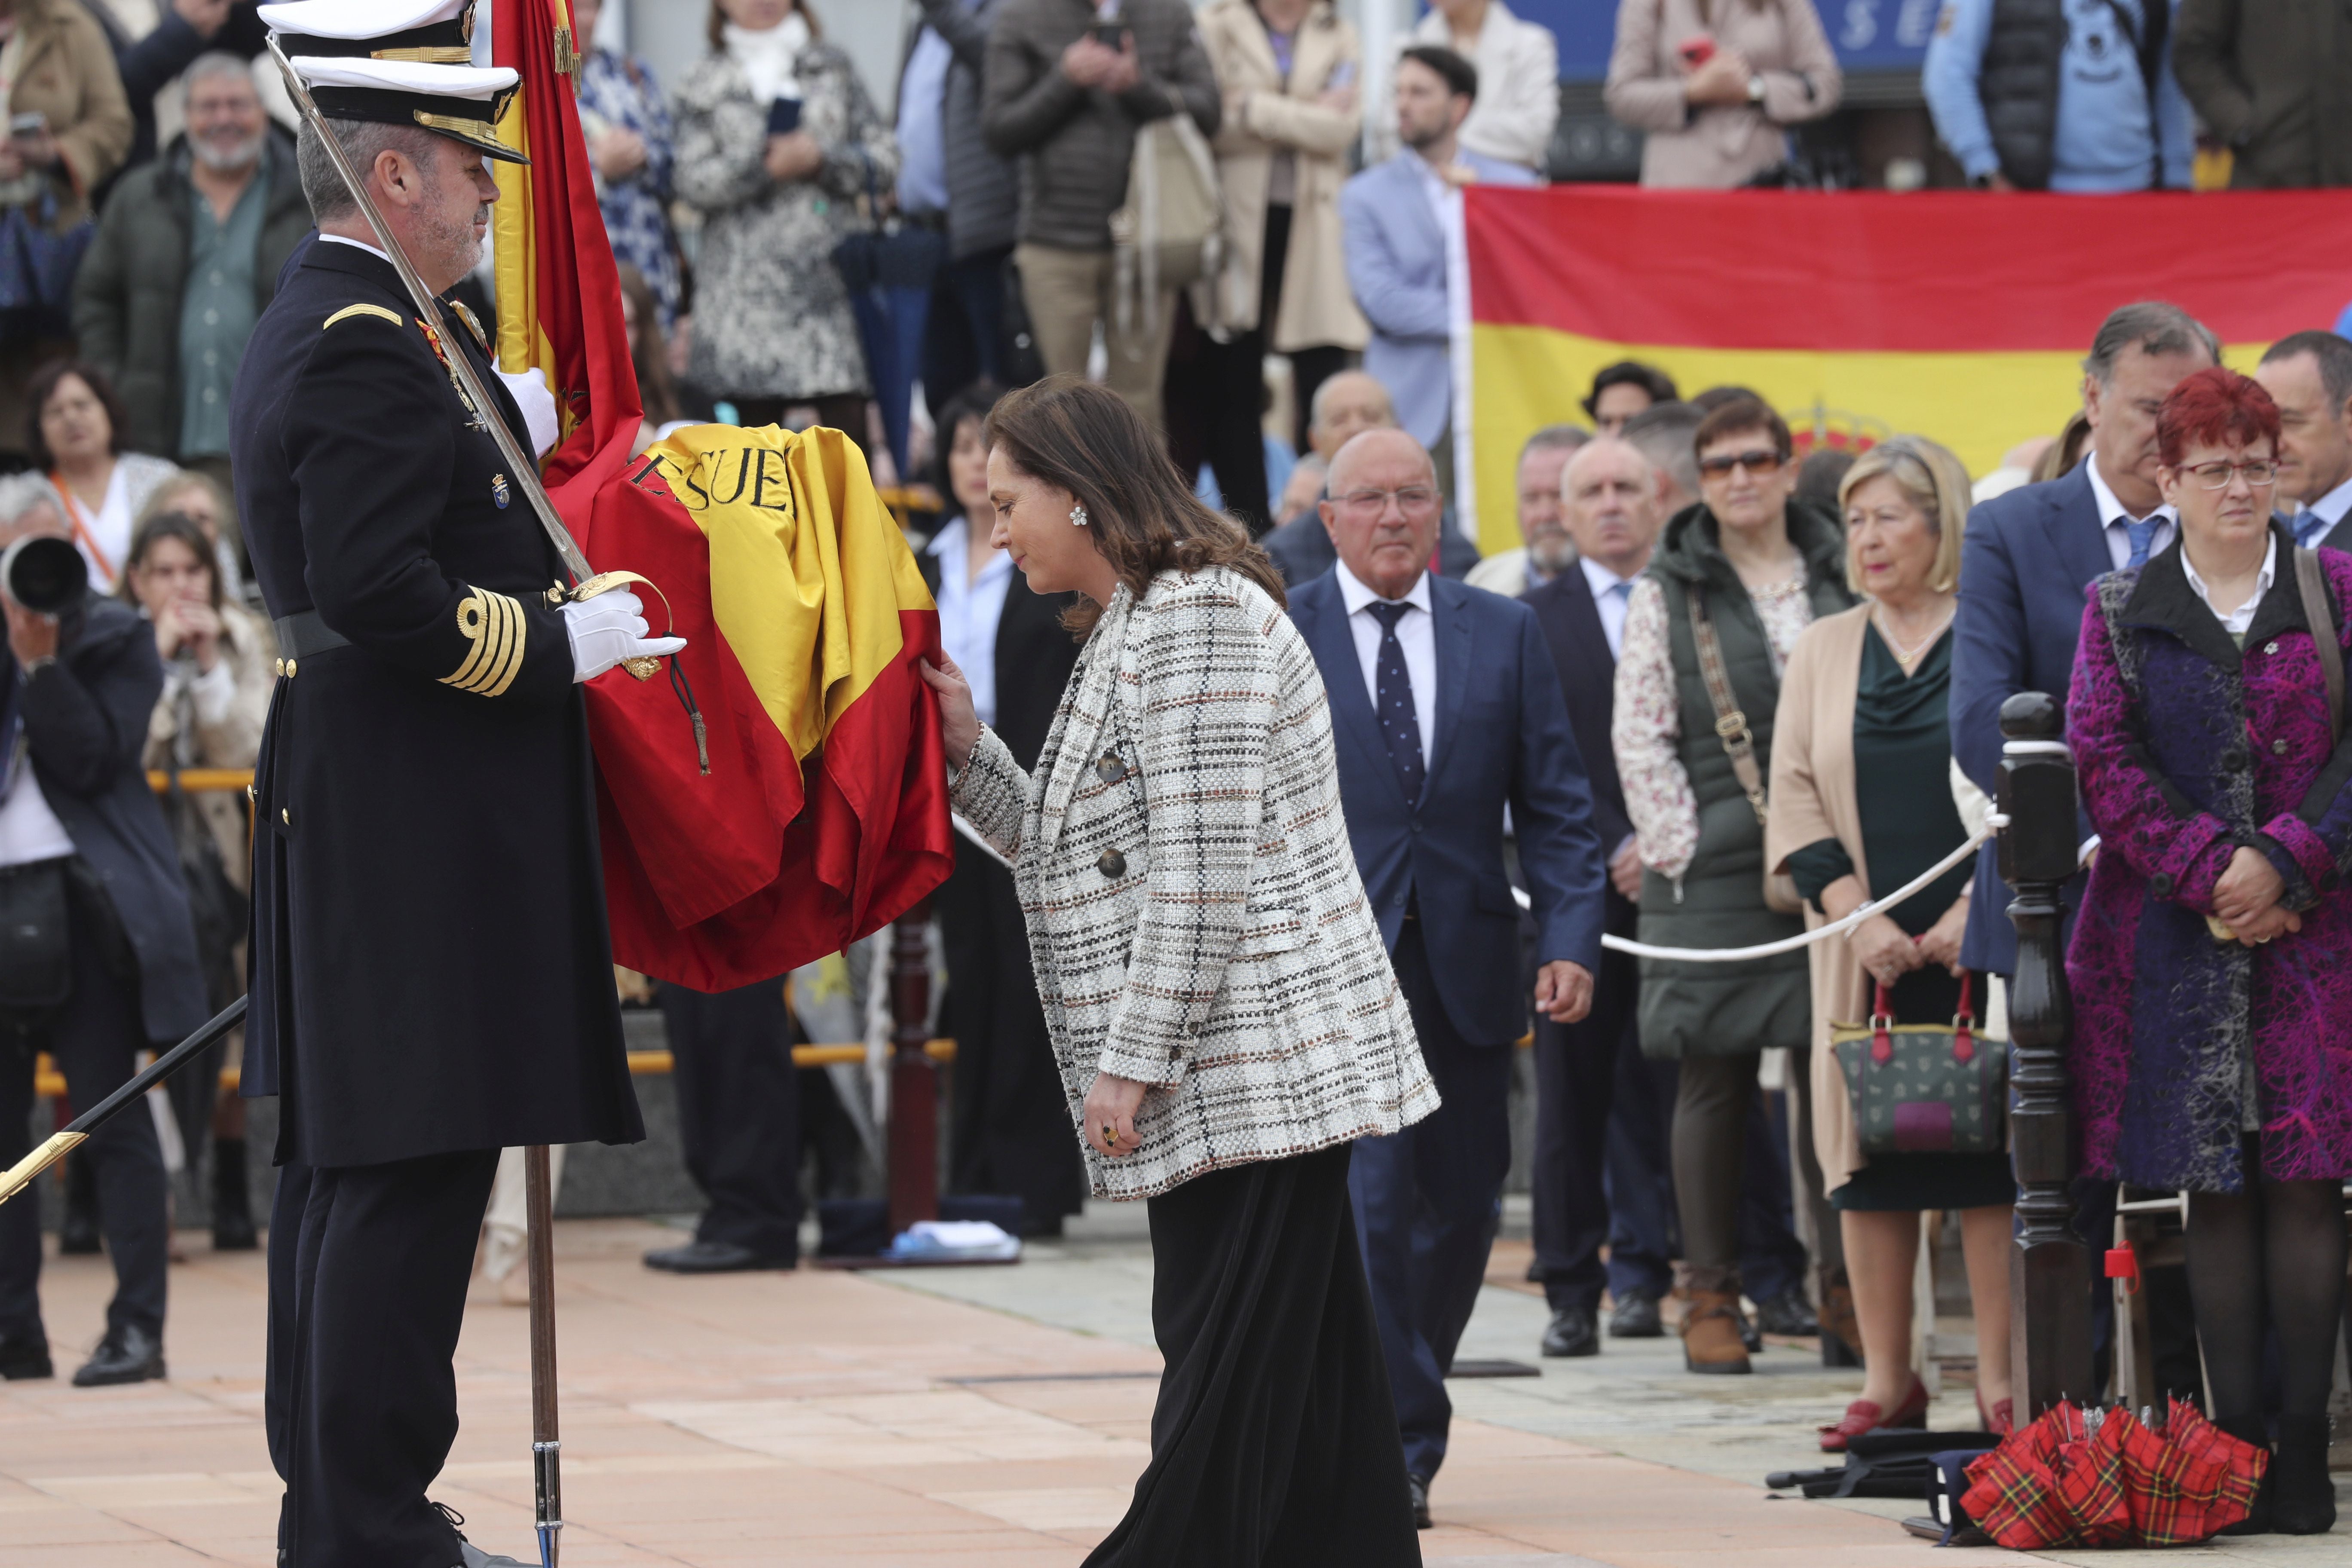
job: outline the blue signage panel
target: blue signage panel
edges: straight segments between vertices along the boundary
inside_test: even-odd
[[[1817,0],[1824,27],[1843,68],[1850,71],[1917,69],[1932,33],[1941,0]],[[1558,37],[1561,79],[1570,81],[1597,81],[1604,78],[1612,44],[1617,6],[1610,0],[1508,0],[1515,14],[1549,27]],[[1723,4],[1746,4],[1748,0],[1718,0]]]

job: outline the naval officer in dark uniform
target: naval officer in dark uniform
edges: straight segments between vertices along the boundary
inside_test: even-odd
[[[287,276],[251,338],[233,395],[234,455],[243,531],[285,656],[256,769],[257,844],[246,1093],[280,1098],[279,1181],[269,1232],[268,1436],[285,1482],[279,1561],[292,1568],[451,1568],[489,1561],[425,1497],[457,1429],[453,1366],[471,1258],[501,1146],[640,1139],[611,973],[588,733],[578,684],[629,656],[683,646],[653,638],[631,594],[561,603],[562,567],[487,423],[503,419],[529,450],[528,425],[467,322],[436,333],[422,319],[311,129],[305,126],[297,161],[320,234]],[[427,289],[446,291],[476,265],[496,188],[483,159],[513,156],[491,128],[516,73],[454,65],[473,29],[462,0],[303,0],[262,8]],[[461,353],[485,376],[495,405],[479,408],[458,387],[449,361]]]

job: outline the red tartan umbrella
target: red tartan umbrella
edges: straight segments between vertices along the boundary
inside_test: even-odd
[[[2019,1550],[2055,1547],[2166,1546],[2200,1542],[2247,1516],[2269,1458],[2267,1453],[2216,1429],[2195,1406],[2176,1399],[2160,1426],[2153,1429],[2123,1409],[2095,1410],[2062,1403],[1965,1468],[1970,1485],[1961,1502],[1970,1519],[2000,1545]]]

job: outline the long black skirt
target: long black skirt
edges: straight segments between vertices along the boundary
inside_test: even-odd
[[[1266,1563],[1289,1568],[1402,1568],[1421,1563],[1399,1433],[1346,1185],[1351,1146],[1342,1144],[1316,1153],[1213,1173],[1148,1201],[1154,1257],[1153,1322],[1166,1366],[1151,1427],[1152,1456],[1126,1517],[1087,1561],[1087,1568],[1249,1568]]]

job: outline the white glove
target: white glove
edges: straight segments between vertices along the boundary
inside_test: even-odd
[[[542,458],[555,445],[561,429],[556,404],[541,368],[534,367],[520,373],[497,372],[523,414],[535,456]]]
[[[586,601],[568,603],[562,607],[575,668],[574,683],[588,681],[615,667],[625,658],[672,654],[686,647],[686,639],[675,637],[651,637],[638,596],[625,588],[610,590]]]

